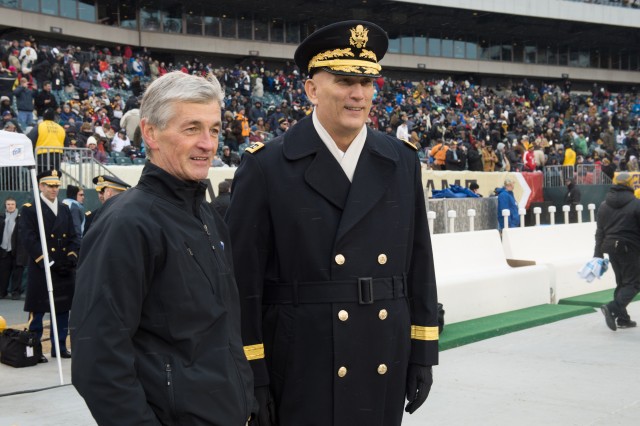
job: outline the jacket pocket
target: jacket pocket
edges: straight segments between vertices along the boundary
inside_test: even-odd
[[[184,242],[185,247],[189,256],[195,263],[198,269],[209,283],[212,293],[215,294],[215,287],[211,281],[210,276],[205,268],[203,264],[201,264],[194,252],[190,247],[187,242]]]

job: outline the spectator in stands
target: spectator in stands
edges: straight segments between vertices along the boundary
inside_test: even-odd
[[[434,160],[433,162],[435,170],[445,170],[446,158],[447,153],[449,146],[445,144],[444,140],[439,140],[430,150],[429,154]]]
[[[22,48],[18,57],[21,63],[20,68],[22,74],[27,75],[31,74],[33,66],[38,59],[38,55],[35,49],[31,45],[31,41],[24,41],[24,47]]]
[[[505,151],[507,146],[504,142],[498,142],[496,148],[496,153],[497,161],[495,165],[495,171],[510,171],[511,169],[510,163],[507,155]]]
[[[523,163],[524,167],[523,171],[528,172],[534,172],[536,169],[536,165],[534,153],[534,147],[533,143],[529,143],[525,152],[523,156]]]
[[[42,118],[46,109],[51,109],[55,112],[59,107],[57,102],[54,96],[51,91],[52,85],[50,81],[45,81],[42,86],[42,90],[39,91],[34,100],[35,102],[35,106],[38,117]]]
[[[499,161],[497,156],[493,149],[492,145],[489,144],[483,148],[482,153],[482,160],[485,173],[486,172],[492,172],[496,170],[496,165]]]
[[[228,209],[230,204],[231,190],[231,183],[226,180],[222,180],[218,185],[218,194],[216,198],[212,201],[213,208],[217,211],[221,218],[224,218]]]
[[[17,113],[14,112],[11,100],[8,96],[2,96],[0,99],[0,115],[4,115],[5,111],[9,111],[11,113],[12,117],[17,118]]]
[[[508,223],[509,228],[514,228],[520,226],[520,221],[519,210],[513,191],[515,184],[514,180],[510,178],[506,178],[504,181],[504,187],[495,189],[498,197],[497,220],[498,218],[498,229],[500,232],[504,228],[505,220],[502,214],[503,210],[509,210]]]
[[[616,287],[613,301],[601,306],[601,310],[604,315],[607,326],[614,331],[618,328],[627,328],[636,327],[636,322],[631,319],[626,308],[629,304],[640,291],[640,200],[634,197],[633,180],[633,175],[625,172],[617,175],[614,181],[598,211],[597,226],[595,240],[594,257],[601,258],[607,253],[616,278]]]
[[[111,142],[111,152],[122,152],[127,150],[127,147],[131,147],[131,142],[126,133],[124,129],[120,129],[114,136]]]
[[[22,129],[20,127],[18,122],[14,118],[10,110],[6,110],[2,113],[2,117],[0,123],[0,128],[4,128],[9,123],[13,125],[13,126],[16,130],[15,131],[19,133],[23,133]]]
[[[225,145],[224,147],[223,145],[222,155],[220,158],[224,164],[225,164],[230,167],[237,167],[240,163],[240,158],[238,154],[232,151],[231,150],[229,146]]]
[[[277,105],[272,113],[268,116],[268,120],[267,122],[269,126],[269,130],[274,133],[279,127],[280,119],[282,118],[286,118],[286,117],[282,110],[282,106],[281,105]]]
[[[262,118],[263,120],[266,119],[266,113],[262,108],[262,102],[258,100],[257,100],[252,108],[250,109],[249,114],[250,124],[254,124],[258,122],[258,119]]]
[[[69,122],[70,119],[73,119],[75,123],[75,121],[79,121],[79,117],[76,113],[72,111],[71,106],[67,103],[65,103],[62,108],[62,110],[59,116],[59,124],[63,125]]]
[[[466,154],[464,150],[463,146],[456,141],[451,141],[449,147],[449,148],[446,152],[445,169],[451,171],[460,171],[465,170],[466,166]]]
[[[97,147],[97,140],[95,136],[90,136],[87,141],[86,146],[88,148],[91,150],[91,154],[94,159],[102,164],[106,164],[108,161],[108,156],[104,150],[100,151]]]
[[[475,143],[465,142],[460,144],[466,148],[468,171],[483,171],[483,166],[482,147],[483,141],[478,141]]]
[[[402,140],[409,141],[408,115],[406,113],[402,113],[400,116],[400,122],[396,130],[396,136],[397,138]]]
[[[540,144],[536,143],[534,143],[534,152],[533,150],[535,165],[536,163],[536,170],[543,171],[544,167],[546,164],[546,157],[543,148]]]
[[[17,125],[15,124],[11,121],[8,121],[3,124],[5,125],[1,127],[4,131],[20,133],[22,133],[18,131]]]
[[[277,137],[282,135],[289,129],[290,125],[289,121],[284,117],[281,117],[278,121],[278,127],[276,128],[274,133],[275,137]]]
[[[18,120],[22,128],[26,131],[33,125],[34,98],[35,94],[32,84],[26,78],[22,77],[20,80],[20,85],[13,91],[13,95],[15,98],[18,111]]]

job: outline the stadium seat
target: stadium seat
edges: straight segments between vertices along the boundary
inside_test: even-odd
[[[125,156],[123,152],[119,152],[114,151],[110,152],[110,156],[113,158],[123,157]]]
[[[133,164],[130,158],[122,156],[123,157],[117,157],[115,158],[116,162],[116,164],[121,165],[131,165]]]
[[[138,165],[144,165],[146,161],[146,159],[144,158],[139,158],[137,157],[133,159],[133,164]]]

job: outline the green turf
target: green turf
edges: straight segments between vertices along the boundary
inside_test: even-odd
[[[609,289],[601,291],[572,297],[559,300],[559,304],[564,305],[575,305],[584,306],[599,307],[603,304],[610,302],[613,298],[613,289]],[[640,301],[640,293],[634,299],[634,301]]]
[[[559,305],[547,304],[466,321],[446,325],[444,331],[440,337],[439,346],[441,351],[486,339],[537,326],[584,314],[594,313],[594,309],[585,306]]]

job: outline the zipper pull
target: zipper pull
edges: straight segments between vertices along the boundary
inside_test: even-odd
[[[167,386],[171,386],[172,377],[171,376],[171,365],[167,363],[165,366],[166,375],[167,379]]]
[[[210,236],[209,229],[208,231],[208,227],[205,223],[204,225],[204,229],[207,235]]]

